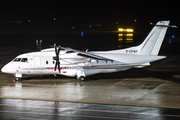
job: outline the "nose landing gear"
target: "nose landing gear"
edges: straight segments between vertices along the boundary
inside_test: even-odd
[[[20,81],[20,78],[16,77],[13,79],[13,82]]]
[[[22,74],[15,74],[15,78],[13,79],[14,83],[16,81],[20,81],[20,79],[22,76]]]

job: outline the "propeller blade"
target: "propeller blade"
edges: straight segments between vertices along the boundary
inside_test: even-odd
[[[40,40],[39,45],[39,49],[41,52],[42,46],[42,40]]]
[[[60,45],[58,48],[58,52],[57,53],[59,57],[60,49]]]
[[[55,43],[54,45],[56,56],[58,56],[57,51],[57,47]]]
[[[60,72],[60,65],[59,56],[60,50],[60,46],[57,48],[56,44],[54,44],[55,52],[56,56],[52,58],[56,61],[54,70],[55,72],[58,66],[59,74]]]
[[[38,48],[38,40],[36,40],[36,45]]]
[[[39,51],[40,50],[41,52],[42,46],[42,40],[38,41],[40,40],[36,40],[36,45]]]
[[[58,61],[57,63],[59,72],[60,74],[60,62]]]
[[[58,56],[57,54],[58,58],[58,68],[60,74],[60,63],[59,59],[60,49],[60,45],[58,48],[58,53],[57,51]]]
[[[57,66],[57,62],[56,61],[54,71],[56,71]]]

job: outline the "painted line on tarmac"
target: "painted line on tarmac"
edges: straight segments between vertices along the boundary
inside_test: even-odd
[[[9,82],[9,80],[0,80],[0,82]]]

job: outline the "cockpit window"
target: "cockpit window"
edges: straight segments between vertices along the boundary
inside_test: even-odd
[[[19,61],[23,62],[28,63],[28,59],[26,58],[16,58],[12,61],[17,62],[21,62]]]
[[[21,61],[21,58],[16,58],[12,61],[17,62]]]
[[[22,62],[28,63],[28,59],[26,58],[22,58],[21,61]]]

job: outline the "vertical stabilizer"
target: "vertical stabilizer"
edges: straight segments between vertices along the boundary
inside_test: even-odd
[[[171,21],[159,21],[153,28],[146,38],[141,45],[137,46],[138,48],[138,54],[145,55],[158,55],[159,51],[165,36],[167,29],[168,26],[169,28],[169,22]]]
[[[156,23],[153,28],[143,42],[138,46],[128,48],[119,50],[107,51],[110,53],[119,53],[128,54],[145,55],[158,55],[160,49],[166,33],[168,27],[177,28],[177,26],[173,25],[169,25],[170,21],[160,21]]]

